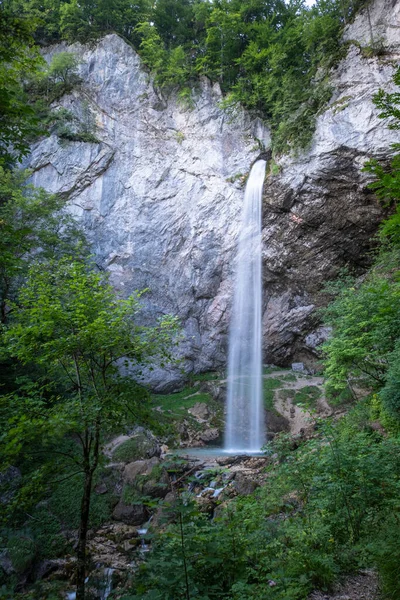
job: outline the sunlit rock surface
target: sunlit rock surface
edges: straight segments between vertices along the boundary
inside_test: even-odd
[[[186,336],[179,349],[186,370],[197,372],[225,366],[226,360],[227,328],[231,306],[234,260],[243,198],[242,175],[247,174],[263,145],[269,146],[269,133],[258,120],[252,120],[243,112],[231,117],[219,109],[220,88],[204,79],[200,82],[192,108],[181,105],[174,96],[167,98],[155,90],[135,51],[120,38],[110,34],[93,47],[72,46],[67,49],[80,55],[83,86],[61,100],[61,104],[84,120],[89,112],[96,123],[97,143],[69,142],[61,143],[54,135],[33,145],[30,161],[34,183],[54,192],[61,192],[67,200],[69,209],[83,223],[99,265],[110,272],[112,284],[125,295],[137,289],[150,288],[143,298],[143,320],[149,324],[165,312],[179,315]],[[263,254],[264,270],[264,345],[268,362],[288,363],[297,360],[311,363],[316,351],[316,339],[322,340],[327,332],[320,329],[314,308],[325,301],[321,289],[324,281],[335,276],[342,265],[355,265],[361,272],[367,265],[365,254],[383,213],[366,187],[369,177],[360,171],[367,157],[388,158],[390,143],[397,138],[378,118],[371,99],[379,87],[389,88],[397,55],[398,2],[384,0],[385,11],[379,10],[380,0],[371,7],[370,17],[379,23],[380,46],[386,45],[389,53],[367,59],[355,44],[332,75],[333,95],[329,109],[319,117],[311,150],[298,157],[279,160],[280,174],[267,177],[264,194]],[[156,389],[171,388],[181,379],[180,369],[148,373],[147,377]],[[346,31],[346,37],[367,46],[368,22],[362,14]],[[48,55],[68,48],[62,45],[52,48]]]
[[[225,362],[227,309],[231,294],[231,275],[243,193],[241,177],[248,172],[251,162],[259,155],[261,145],[269,144],[269,133],[257,119],[252,121],[242,112],[231,118],[218,107],[221,97],[220,88],[203,78],[195,94],[193,107],[182,106],[174,97],[164,98],[156,92],[136,53],[117,35],[108,35],[93,49],[77,45],[67,48],[81,56],[80,73],[83,79],[83,88],[62,99],[62,105],[80,116],[88,105],[97,125],[96,134],[101,144],[70,142],[61,144],[55,135],[35,145],[30,161],[34,183],[54,192],[61,191],[69,201],[70,209],[83,224],[90,239],[99,264],[110,272],[112,284],[125,295],[137,289],[150,288],[143,298],[145,320],[150,323],[165,312],[180,316],[187,337],[179,350],[186,360],[186,370],[207,370]],[[153,372],[150,377],[155,385],[181,378],[178,370],[170,373]],[[50,54],[66,48],[58,45]]]

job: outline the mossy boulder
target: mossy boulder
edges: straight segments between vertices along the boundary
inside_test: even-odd
[[[124,492],[125,500],[128,497],[126,492],[129,488],[132,498],[138,498],[142,496],[147,496],[153,498],[164,498],[169,490],[169,484],[168,475],[161,462],[156,456],[150,459],[132,462],[125,467],[123,475],[125,494]]]
[[[124,441],[113,450],[112,455],[113,461],[129,463],[138,460],[160,456],[160,446],[157,439],[148,431],[144,429],[138,429],[133,433]]]

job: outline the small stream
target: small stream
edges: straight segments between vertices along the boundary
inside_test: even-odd
[[[106,600],[110,596],[112,589],[114,568],[106,567],[103,570],[102,576],[96,579],[96,586],[98,590],[99,594],[99,600]],[[76,591],[72,592],[68,592],[65,600],[76,600]],[[90,577],[87,577],[85,581],[86,584],[90,583]]]

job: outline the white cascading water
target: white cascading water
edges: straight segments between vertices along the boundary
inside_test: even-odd
[[[227,417],[225,441],[225,451],[231,453],[250,452],[259,452],[265,441],[262,390],[262,358],[261,311],[262,295],[261,264],[261,211],[263,182],[265,177],[266,161],[260,160],[253,165],[246,185],[237,257],[235,286],[229,336],[228,380],[227,395]]]

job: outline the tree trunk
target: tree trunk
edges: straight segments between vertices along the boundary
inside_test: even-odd
[[[100,446],[100,436],[101,420],[99,415],[95,422],[94,440],[87,428],[85,434],[85,443],[83,447],[84,461],[83,459],[85,477],[83,494],[81,504],[80,523],[77,554],[77,567],[76,576],[77,580],[76,595],[76,600],[85,600],[86,558],[87,533],[88,529],[93,475],[98,465]],[[93,440],[95,445],[92,446]]]
[[[85,600],[86,559],[86,552],[87,534],[89,521],[90,503],[93,473],[93,468],[88,468],[88,470],[85,469],[85,474],[84,489],[81,504],[80,524],[79,533],[77,553],[76,589],[76,600]]]

